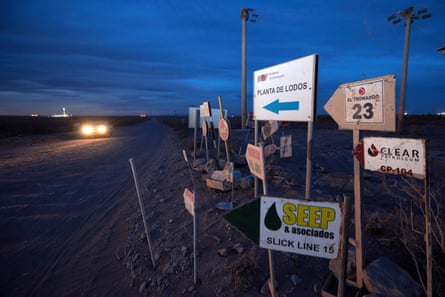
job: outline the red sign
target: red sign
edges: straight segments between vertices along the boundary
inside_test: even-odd
[[[264,162],[263,151],[261,148],[251,144],[247,144],[246,155],[246,159],[250,170],[252,174],[263,180],[265,179]]]
[[[230,126],[227,120],[225,119],[221,119],[219,122],[218,126],[220,138],[224,141],[227,141],[230,135]]]
[[[183,195],[185,207],[193,217],[194,214],[194,193],[187,188],[185,188]]]

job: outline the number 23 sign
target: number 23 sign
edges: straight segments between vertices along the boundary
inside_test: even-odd
[[[340,85],[326,104],[325,109],[337,123],[340,129],[352,129],[357,128],[363,130],[390,131],[395,131],[395,75],[384,76]]]

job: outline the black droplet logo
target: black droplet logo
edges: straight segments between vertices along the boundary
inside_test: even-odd
[[[267,212],[265,218],[264,222],[266,227],[270,230],[275,231],[280,229],[282,224],[282,223],[278,215],[276,208],[276,203],[274,202]]]

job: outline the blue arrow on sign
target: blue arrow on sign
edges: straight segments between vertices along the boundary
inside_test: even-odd
[[[279,114],[280,111],[298,111],[299,109],[299,101],[283,102],[279,102],[279,99],[277,99],[272,102],[262,107],[276,114]]]

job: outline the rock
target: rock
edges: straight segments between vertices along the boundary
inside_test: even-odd
[[[356,269],[356,261],[355,250],[353,247],[349,247],[348,250],[348,257],[346,269],[346,278],[351,280],[355,279]],[[329,265],[329,269],[334,275],[337,279],[339,279],[341,268],[341,260],[339,257],[334,259],[330,260]]]
[[[238,254],[242,254],[244,252],[244,248],[243,247],[240,243],[236,243],[233,247],[233,251],[234,249]]]
[[[264,295],[269,295],[270,291],[269,286],[270,279],[268,279],[263,285],[260,291],[261,294]],[[275,288],[275,293],[279,286],[279,284],[276,279],[274,282]]]
[[[371,235],[379,235],[383,233],[383,227],[381,223],[381,219],[378,214],[373,214],[367,221],[365,225],[365,230],[366,234]]]
[[[220,249],[217,251],[218,255],[222,257],[226,257],[228,253],[228,252],[227,248],[223,248],[221,249]]]
[[[381,257],[375,260],[366,267],[364,271],[364,283],[366,287],[371,294],[377,294],[382,296],[401,297],[419,297],[423,295],[423,291],[422,286],[418,283],[404,270],[402,268],[385,257]]]
[[[182,256],[185,257],[188,251],[188,248],[185,246],[181,246],[181,248]]]
[[[238,187],[244,190],[252,187],[254,182],[254,179],[252,175],[249,175],[236,180],[235,183],[237,186]]]
[[[140,293],[141,295],[146,287],[147,283],[145,280],[144,283],[143,281],[139,287],[138,292],[139,290],[139,295]]]
[[[298,276],[299,275],[293,274],[291,276],[291,280],[294,286],[296,286],[304,281]]]

